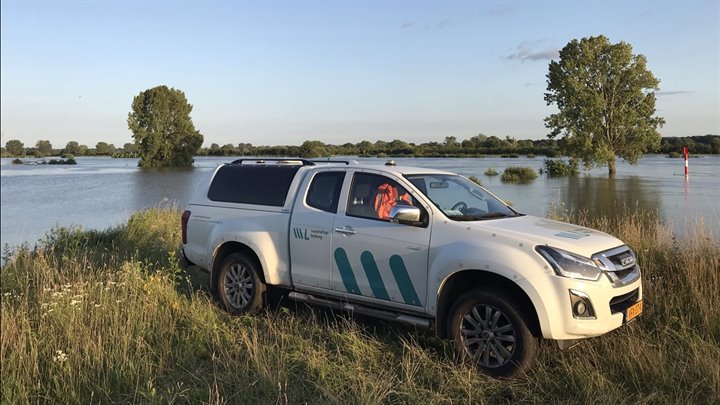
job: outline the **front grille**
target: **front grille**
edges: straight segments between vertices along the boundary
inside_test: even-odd
[[[636,281],[640,276],[640,269],[636,262],[636,257],[627,245],[619,247],[598,253],[592,256],[593,260],[602,270],[614,287],[622,287]]]
[[[634,271],[635,271],[637,266],[634,266],[627,269],[615,271],[614,273],[617,277],[618,279],[622,280]]]
[[[609,305],[611,313],[618,313],[623,312],[629,307],[638,301],[639,295],[639,289],[636,289],[628,293],[615,297],[610,300]]]

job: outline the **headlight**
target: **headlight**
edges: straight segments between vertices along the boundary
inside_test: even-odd
[[[535,248],[548,262],[552,267],[556,274],[565,277],[584,280],[597,281],[601,275],[601,271],[594,262],[590,259],[579,256],[563,250],[546,246],[539,246]]]

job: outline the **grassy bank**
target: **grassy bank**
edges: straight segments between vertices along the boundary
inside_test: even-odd
[[[122,227],[101,232],[58,229],[49,234],[41,248],[10,251],[1,272],[2,312],[0,342],[2,373],[2,402],[84,402],[333,403],[452,403],[589,402],[710,403],[720,396],[720,245],[699,227],[687,237],[675,238],[669,229],[638,217],[624,218],[623,222],[575,218],[583,224],[609,231],[629,243],[636,251],[644,271],[645,313],[638,321],[605,336],[592,339],[565,353],[550,344],[543,345],[537,364],[528,376],[512,381],[495,381],[455,363],[449,345],[433,336],[433,332],[365,319],[353,319],[289,304],[259,316],[231,317],[223,312],[205,290],[206,274],[180,268],[175,252],[179,244],[179,211],[153,210],[137,213]]]

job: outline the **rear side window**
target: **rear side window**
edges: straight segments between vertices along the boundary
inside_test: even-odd
[[[336,213],[341,189],[346,172],[325,172],[315,175],[309,188],[306,200],[307,205],[327,212]]]
[[[208,193],[208,198],[213,201],[261,205],[275,206],[279,207],[284,206],[289,188],[300,166],[296,165],[275,165],[271,166],[253,165],[225,165],[219,168],[211,183]]]

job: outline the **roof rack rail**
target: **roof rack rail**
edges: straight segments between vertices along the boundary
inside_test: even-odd
[[[356,164],[360,163],[355,160],[334,160],[329,159],[325,160],[319,159],[315,159],[310,162],[317,163],[342,163],[346,165]]]
[[[290,164],[291,163],[300,163],[304,166],[312,166],[316,164],[311,161],[305,159],[297,158],[243,158],[231,162],[230,164],[235,164],[240,165],[245,162],[247,163],[264,164],[269,161],[274,162]]]

